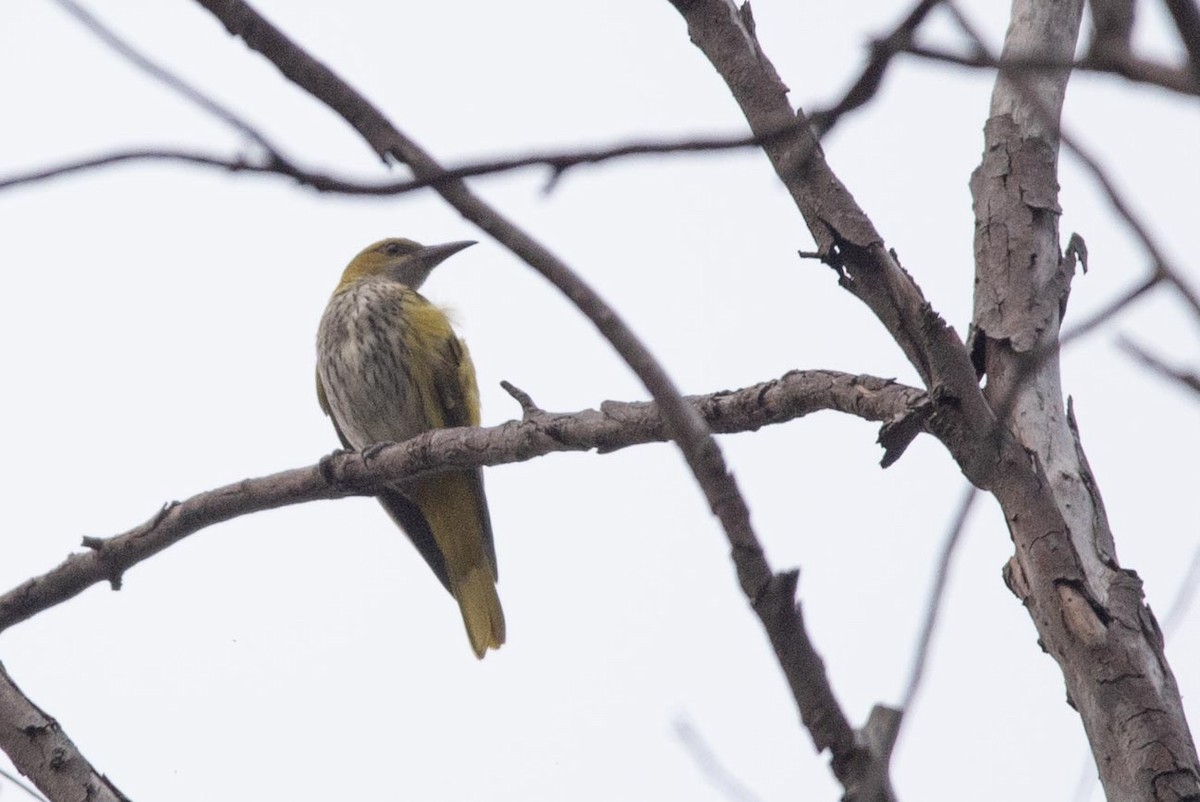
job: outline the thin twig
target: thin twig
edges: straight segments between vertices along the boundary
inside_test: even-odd
[[[0,769],[0,777],[4,778],[31,797],[42,802],[50,802],[35,789],[24,782],[20,778],[4,769]]]
[[[1178,586],[1175,596],[1168,609],[1163,619],[1162,628],[1164,639],[1169,642],[1190,612],[1200,585],[1200,545],[1193,550],[1189,566]]]
[[[967,519],[979,492],[974,486],[968,485],[963,494],[951,525],[945,537],[933,583],[929,595],[924,619],[911,666],[909,680],[900,707],[906,714],[910,711],[921,685],[938,619],[943,603],[945,591],[950,575],[953,556],[965,530]]]
[[[278,166],[257,165],[241,160],[229,160],[222,156],[165,148],[147,148],[121,151],[64,162],[59,164],[42,167],[0,178],[0,190],[10,189],[96,168],[141,161],[174,161],[231,171],[262,172],[277,174],[282,172]]]
[[[777,133],[761,137],[741,135],[632,141],[594,149],[571,149],[475,161],[437,171],[423,177],[379,182],[367,182],[320,172],[305,170],[290,162],[277,160],[255,163],[239,157],[231,159],[192,151],[164,148],[142,148],[84,158],[32,170],[0,179],[1,190],[95,168],[137,161],[176,161],[230,171],[277,175],[294,179],[299,183],[324,193],[364,196],[389,197],[454,182],[464,178],[490,175],[534,167],[550,168],[557,176],[574,167],[639,156],[722,152],[758,147],[774,138],[788,134],[796,127],[793,123]]]
[[[1158,276],[1153,274],[1128,289],[1079,323],[1075,324],[1060,336],[1055,350],[1060,350],[1074,341],[1090,333],[1159,285],[1160,281]],[[1032,368],[1041,366],[1036,364]]]
[[[1196,393],[1200,393],[1200,374],[1185,371],[1172,367],[1140,347],[1129,339],[1121,336],[1117,341],[1118,347],[1150,369]]]
[[[638,156],[710,153],[761,147],[784,138],[812,125],[820,139],[846,114],[864,105],[878,91],[884,71],[894,56],[911,46],[916,27],[941,0],[923,0],[892,33],[873,44],[871,58],[848,91],[829,107],[813,111],[808,120],[794,119],[778,129],[761,135],[690,137],[657,140],[643,139],[590,149],[576,148],[475,161],[429,173],[425,177],[381,182],[367,182],[301,168],[290,160],[284,160],[253,126],[144,56],[110,32],[100,22],[70,0],[56,0],[118,52],[262,145],[270,157],[262,163],[254,163],[242,157],[228,158],[186,150],[148,147],[77,159],[0,178],[1,190],[102,167],[137,161],[175,161],[229,171],[281,175],[320,192],[360,196],[390,197],[467,178],[498,174],[534,167],[550,168],[554,185],[571,168]]]
[[[239,132],[261,147],[273,158],[280,159],[278,150],[257,130],[232,111],[208,96],[166,68],[147,57],[125,41],[93,15],[72,0],[52,0],[80,22],[97,38],[135,66],[191,102],[208,112]]]
[[[674,721],[675,733],[694,762],[716,791],[731,802],[757,802],[760,798],[748,788],[729,770],[723,765],[703,736],[687,719],[681,716]]]
[[[889,34],[871,43],[871,56],[857,79],[846,92],[842,99],[826,110],[812,112],[808,117],[819,139],[829,132],[842,116],[863,106],[875,96],[882,85],[886,73],[894,57],[908,48],[912,43],[917,30],[931,11],[944,0],[921,0]]]
[[[1066,62],[1034,57],[1006,58],[994,59],[981,53],[965,54],[910,43],[903,49],[904,53],[923,59],[973,69],[999,70],[1007,75],[1023,73],[1027,74],[1050,73],[1068,70],[1115,75],[1137,84],[1152,85],[1185,95],[1200,95],[1200,80],[1188,70],[1149,60],[1130,57],[1121,61],[1100,61],[1092,57]]]

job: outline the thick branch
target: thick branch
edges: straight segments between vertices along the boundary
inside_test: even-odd
[[[1029,453],[1045,483],[1035,498],[1000,497],[1017,551],[1005,572],[1010,588],[1027,605],[1044,648],[1057,660],[1065,676],[1070,700],[1080,713],[1108,798],[1125,800],[1194,799],[1200,796],[1200,770],[1173,675],[1163,653],[1162,637],[1135,574],[1120,567],[1097,484],[1085,457],[1069,405],[1065,410],[1056,349],[1074,264],[1060,253],[1058,234],[1058,176],[1059,122],[1069,71],[1029,74],[999,73],[985,130],[985,154],[971,181],[976,217],[976,352],[988,376],[987,396],[1006,417],[1005,423]],[[1084,3],[1016,0],[1001,60],[1030,57],[1067,63],[1073,54]],[[1098,25],[1096,48],[1125,49],[1133,14],[1131,2],[1093,3]]]
[[[634,445],[667,440],[666,428],[657,404],[605,402],[600,409],[564,414],[536,411],[521,420],[487,428],[439,430],[371,453],[369,461],[356,453],[338,453],[316,465],[234,483],[165,507],[148,522],[112,539],[87,541],[89,551],[73,554],[56,568],[0,596],[0,632],[103,581],[118,583],[125,570],[208,526],[254,512],[317,500],[369,494],[381,484],[425,472],[523,461],[554,452],[597,449],[606,453]],[[752,431],[766,425],[781,423],[821,410],[837,410],[879,423],[900,418],[925,398],[921,391],[883,379],[825,371],[791,372],[778,379],[739,390],[688,398],[688,403],[717,433]]]
[[[995,420],[978,387],[975,373],[961,339],[925,300],[918,286],[887,249],[883,239],[825,160],[811,133],[802,128],[796,134],[763,146],[781,182],[787,188],[818,245],[818,255],[838,271],[840,284],[866,304],[879,318],[939,403],[932,424],[955,449],[954,456],[973,483],[986,489],[999,459]],[[739,14],[728,0],[671,0],[687,22],[690,39],[705,54],[727,84],[754,132],[780,130],[784,121],[805,116],[789,107],[786,87],[743,19],[748,17],[745,5]]]

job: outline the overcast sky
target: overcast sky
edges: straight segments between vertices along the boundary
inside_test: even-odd
[[[120,594],[100,586],[0,636],[0,659],[26,693],[57,720],[89,759],[134,800],[725,800],[676,731],[683,722],[758,800],[836,800],[840,791],[802,727],[766,639],[737,587],[724,538],[674,448],[658,444],[608,455],[564,454],[486,470],[509,643],[480,664],[471,656],[456,606],[374,500],[353,498],[262,513],[203,531],[130,571]],[[312,463],[338,444],[312,389],[316,323],[344,265],[363,245],[393,234],[430,242],[482,237],[430,192],[372,201],[319,195],[281,181],[158,163],[112,168],[0,193],[5,472],[0,591],[56,566],[86,536],[113,536],[143,521],[164,503],[236,480]],[[563,257],[614,304],[689,394],[744,386],[809,367],[918,380],[880,325],[821,265],[796,258],[813,241],[763,156],[749,152],[622,162],[572,171],[547,195],[543,171],[474,180],[471,185]],[[744,131],[736,105],[668,2],[402,2],[263,0],[255,5],[445,162],[652,137]],[[899,701],[940,542],[965,481],[938,442],[920,439],[894,468],[880,470],[875,426],[826,413],[720,440],[775,568],[800,567],[805,618],[847,712],[860,725],[874,703]],[[995,503],[985,497],[970,520],[924,688],[894,757],[900,796],[935,801],[1070,800],[1088,752],[1056,664],[1038,649],[1033,624],[999,576],[1012,547]],[[1169,290],[1159,290],[1064,355],[1064,375],[1125,565],[1138,571],[1161,621],[1200,541],[1196,486],[1200,425],[1196,401],[1131,364],[1113,344],[1121,333],[1181,364],[1200,360],[1195,327]],[[974,284],[969,174],[979,161],[992,77],[901,59],[874,104],[845,120],[824,145],[829,160],[939,311],[965,336]],[[115,56],[49,0],[13,0],[0,6],[0,175],[129,146],[187,146],[232,156],[247,149],[238,135]],[[440,266],[424,289],[454,311],[474,354],[489,426],[521,413],[497,383],[509,379],[547,409],[569,411],[647,395],[595,332],[553,288],[487,240]],[[130,0],[91,7],[124,36],[250,121],[306,167],[380,179],[384,168],[347,125],[282,78],[193,3]],[[1200,182],[1196,105],[1114,79],[1076,75],[1067,94],[1067,126],[1094,150],[1171,257],[1192,268]],[[758,37],[800,106],[834,101],[860,69],[869,37],[887,32],[908,3],[757,1]],[[1074,159],[1062,159],[1062,234],[1086,237],[1092,270],[1074,282],[1067,322],[1081,320],[1145,277],[1149,262]],[[1167,649],[1193,721],[1200,720],[1200,644],[1194,616],[1173,633]],[[1161,59],[1179,54],[1157,4],[1141,4],[1138,42]],[[998,48],[1006,23],[1004,3],[960,3]],[[927,41],[954,44],[954,30],[938,16]]]

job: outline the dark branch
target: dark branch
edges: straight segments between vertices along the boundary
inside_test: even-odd
[[[243,120],[239,116],[148,57],[126,42],[89,12],[71,0],[54,0],[57,4],[80,22],[98,39],[132,64],[184,98],[236,130],[265,150],[273,159],[283,161],[278,151],[263,134]]]
[[[1190,66],[1194,77],[1200,82],[1200,8],[1195,0],[1164,0],[1175,24],[1177,30],[1188,54]]]
[[[940,4],[943,0],[921,0],[897,27],[889,35],[873,42],[871,46],[871,56],[863,71],[841,100],[829,109],[810,113],[809,119],[819,139],[828,133],[843,115],[864,105],[874,97],[882,85],[883,79],[894,57],[910,47],[917,30],[931,11]]]
[[[65,162],[0,179],[1,190],[95,168],[135,161],[175,161],[236,172],[247,172],[283,176],[323,193],[368,196],[389,197],[423,189],[451,184],[461,179],[507,172],[534,167],[550,168],[557,176],[574,167],[639,156],[720,152],[759,146],[773,137],[742,136],[690,138],[622,143],[602,148],[552,151],[521,156],[481,160],[433,172],[421,178],[381,182],[366,182],[319,172],[305,170],[291,162],[271,158],[257,163],[241,157],[231,159],[202,153],[165,148],[136,149]]]

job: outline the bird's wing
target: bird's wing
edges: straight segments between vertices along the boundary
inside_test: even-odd
[[[440,407],[444,412],[444,427],[478,426],[480,422],[480,410],[479,393],[473,363],[465,343],[451,332],[443,342],[441,363],[433,374],[434,382]],[[483,486],[481,468],[466,472],[476,501],[476,509],[493,578],[498,579],[497,562],[489,511]]]
[[[388,487],[381,489],[377,496],[381,504],[393,520],[409,538],[447,591],[452,593],[443,554],[437,545],[426,518],[418,506],[399,490]]]
[[[333,413],[328,401],[319,372],[316,373],[316,387],[319,405],[324,413],[329,416],[334,426],[336,432],[344,448],[352,451],[352,446],[344,435],[335,415]]]

